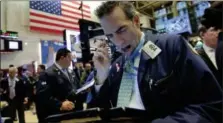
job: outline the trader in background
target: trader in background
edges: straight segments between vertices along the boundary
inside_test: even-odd
[[[112,106],[117,107],[130,107],[148,111],[148,120],[152,123],[216,123],[220,123],[219,119],[214,116],[222,116],[221,112],[216,111],[214,104],[221,104],[222,98],[222,92],[214,76],[208,67],[200,57],[188,46],[188,42],[181,36],[175,35],[156,35],[144,33],[140,30],[140,20],[134,7],[130,2],[108,1],[103,3],[98,8],[96,12],[106,36],[114,43],[119,50],[123,52],[123,55],[116,60],[111,66],[108,51],[104,44],[99,45],[98,49],[93,58],[95,67],[97,71],[97,81],[95,86],[92,90],[93,97],[88,106],[93,107],[111,108]],[[116,62],[120,63],[121,68],[120,73],[122,74],[117,74],[115,70],[115,64]]]
[[[79,66],[78,62],[72,62],[73,64],[73,70],[78,80],[80,81],[80,75]]]
[[[71,53],[68,49],[64,48],[62,48],[57,51],[56,56],[56,62],[45,71],[39,78],[40,86],[37,87],[37,93],[36,93],[38,105],[37,110],[37,112],[38,110],[40,115],[38,116],[39,120],[40,123],[44,123],[47,116],[60,113],[72,111],[76,109],[82,109],[82,101],[78,100],[79,96],[75,94],[76,89],[79,88],[79,83],[75,75],[68,70],[69,65],[70,66],[72,58]]]
[[[46,68],[45,65],[41,64],[39,66],[38,64],[37,73],[38,75],[45,71]]]
[[[33,88],[34,100],[35,104],[35,108],[33,112],[34,115],[36,112],[37,116],[38,117],[42,115],[40,113],[42,112],[38,111],[39,110],[38,105],[38,103],[36,97],[36,90],[38,86],[40,86],[41,83],[39,82],[39,78],[41,74],[44,74],[46,68],[45,65],[41,64],[39,64],[37,68],[37,72],[35,78],[36,81]]]
[[[10,115],[12,120],[16,121],[16,111],[18,111],[19,123],[25,123],[24,105],[25,103],[26,105],[28,101],[27,94],[27,90],[25,84],[24,86],[24,81],[16,77],[18,71],[16,67],[10,67],[9,70],[9,75],[6,79],[2,80],[1,85],[1,86],[3,90],[3,94],[2,96],[6,97],[6,101],[8,102],[10,110]]]
[[[85,82],[87,79],[89,75],[92,71],[92,67],[90,63],[86,63],[85,66],[85,68],[83,72],[80,80],[81,84],[85,84]]]
[[[202,58],[211,70],[217,79],[219,83],[220,81],[221,76],[219,76],[218,72],[218,68],[216,62],[215,52],[217,47],[218,41],[218,35],[220,31],[220,29],[216,29],[213,27],[211,27],[208,29],[204,26],[201,25],[199,28],[199,32],[201,39],[202,37],[203,42],[203,46],[200,48],[196,49],[198,53]]]
[[[221,87],[223,83],[222,82],[222,75],[223,77],[222,69],[223,65],[222,67],[223,61],[223,38],[222,40],[223,36],[223,28],[222,24],[223,22],[222,18],[223,18],[222,6],[220,10],[212,8],[210,8],[206,9],[202,18],[201,19],[201,24],[207,29],[214,28],[216,30],[220,30],[218,34],[218,42],[215,53],[216,62],[218,70],[219,77],[221,78],[219,80]]]

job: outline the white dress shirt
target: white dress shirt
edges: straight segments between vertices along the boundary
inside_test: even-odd
[[[12,99],[16,96],[15,89],[16,81],[18,81],[18,79],[16,77],[12,79],[9,77],[8,77],[9,91],[9,95],[10,99]]]
[[[203,48],[205,52],[208,56],[210,60],[211,60],[213,64],[216,68],[217,69],[216,61],[215,54],[215,49],[210,47],[208,47],[204,42],[203,47]]]
[[[133,92],[131,100],[129,104],[129,107],[138,109],[145,110],[145,108],[142,101],[139,89],[138,82],[138,78],[137,80],[138,74],[138,70],[136,71],[137,75],[134,79],[135,79],[134,85]],[[135,61],[134,66],[138,68],[139,67],[140,59],[140,55],[136,57],[134,63]],[[140,49],[140,53],[141,55],[141,51]]]
[[[131,99],[131,101],[129,103],[129,107],[132,108],[138,109],[145,110],[145,108],[142,101],[139,89],[138,82],[138,78],[137,80],[138,72],[137,70],[137,75],[136,77],[135,75],[135,80],[134,84],[133,93]],[[135,67],[139,68],[138,67],[140,62],[140,56],[142,55],[139,55],[134,59],[135,61]],[[100,92],[99,91],[102,85],[95,85],[95,88],[96,92]],[[143,37],[144,38],[143,34],[144,35],[143,33],[141,39],[141,41]],[[141,54],[141,52],[142,48],[141,47],[140,54]]]

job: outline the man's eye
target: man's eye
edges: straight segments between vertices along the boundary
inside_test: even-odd
[[[126,31],[128,29],[126,28],[122,28],[122,29],[117,32],[117,33],[121,33]]]

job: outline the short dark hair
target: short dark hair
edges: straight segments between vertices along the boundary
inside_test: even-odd
[[[201,19],[201,24],[204,25],[208,30],[210,27],[214,27],[216,29],[223,29],[222,22],[223,13],[222,10],[220,10],[212,8],[209,8],[205,9],[205,10],[204,14]]]
[[[41,64],[37,66],[39,66],[42,70],[45,70],[46,69],[45,65]]]
[[[208,30],[207,29],[205,26],[201,25],[198,27],[198,35],[201,36],[200,33],[204,33]]]
[[[113,11],[115,7],[120,7],[123,11],[128,19],[130,20],[134,19],[133,18],[137,13],[136,9],[135,8],[131,2],[117,1],[106,1],[108,2],[103,2],[102,5],[101,5],[97,8],[95,12],[96,16],[100,19],[106,15],[108,15]]]
[[[56,61],[59,61],[63,55],[64,58],[65,57],[70,53],[72,52],[66,48],[62,48],[58,50],[56,54]]]

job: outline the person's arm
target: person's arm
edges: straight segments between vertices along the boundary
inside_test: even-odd
[[[3,79],[0,84],[1,84],[1,92],[2,90],[1,99],[4,100],[8,100],[8,92],[9,94],[7,87],[8,89],[8,84],[7,86],[8,83],[6,79]]]
[[[103,85],[104,84],[98,84],[100,85],[96,85],[94,86],[96,94],[97,92],[98,94],[100,90]]]
[[[109,75],[111,75],[111,60],[109,57],[108,48],[106,48],[106,43],[104,42],[99,44],[95,53],[94,54],[93,58],[95,70],[97,71],[95,76],[96,78],[96,86],[97,90],[96,91],[95,86],[92,87],[91,92],[90,92],[88,97],[92,97],[89,102],[90,102],[89,104],[93,107],[99,107],[108,108],[110,103],[109,102],[111,90],[110,90],[111,85],[111,81],[109,81],[113,78],[110,79]],[[98,86],[100,85],[101,87]]]
[[[28,78],[25,77],[20,79],[22,80],[20,81],[23,81],[23,85],[25,92],[25,97],[31,98],[32,96],[32,94],[30,90],[31,90],[31,82],[29,78],[27,77]]]
[[[183,101],[186,105],[182,108],[165,117],[156,119],[151,122],[153,123],[208,123],[212,122],[221,123],[222,113],[221,109],[222,101],[222,91],[219,86],[214,76],[210,70],[201,58],[197,55],[196,55],[194,51],[190,49],[186,42],[182,37],[178,36],[176,40],[174,40],[174,52],[172,52],[175,57],[174,66],[174,70],[178,78],[180,83],[179,87],[182,93]]]
[[[102,84],[93,86],[91,89],[91,90],[88,94],[87,98],[88,108],[98,107],[103,108],[108,108],[112,106],[108,104],[110,104],[109,101],[109,87],[110,89],[109,79],[105,79],[107,80]]]
[[[99,73],[97,73],[95,76],[96,84],[92,87],[90,93],[89,91],[88,96],[89,98],[90,96],[90,100],[88,97],[87,101],[88,103],[89,101],[88,107],[94,107],[109,108],[113,107],[113,105],[110,99],[110,92],[111,92],[110,90],[112,86],[112,80],[113,78],[111,76],[115,70],[115,64],[112,64],[110,68],[110,70],[107,78],[103,81],[99,81],[98,78],[97,74]],[[116,60],[118,61],[121,59],[119,58]]]
[[[46,73],[42,74],[41,74],[39,78],[38,84],[36,90],[37,92],[36,93],[38,97],[39,102],[40,102],[47,107],[44,108],[53,109],[58,112],[58,110],[59,112],[62,105],[62,102],[57,99],[54,95],[55,92],[54,92],[52,85],[53,87],[53,82],[55,82],[54,79],[54,77],[51,77],[53,76]]]
[[[21,91],[23,92],[22,95],[23,99],[24,97],[24,102],[22,103],[27,104],[29,99],[31,96],[31,94],[30,94],[28,86],[26,86],[26,81],[25,83],[24,79],[19,79],[19,81],[21,85],[20,88],[21,86]]]
[[[51,45],[53,44],[51,44],[48,49],[47,61],[46,65],[47,67],[51,66],[54,62],[55,58],[55,51],[53,46]]]
[[[3,84],[4,80],[0,80],[0,95],[2,96],[5,89],[4,84],[4,82]]]

